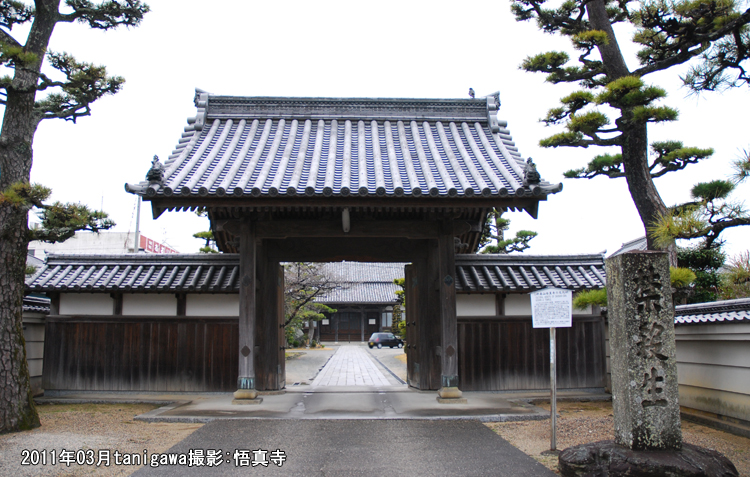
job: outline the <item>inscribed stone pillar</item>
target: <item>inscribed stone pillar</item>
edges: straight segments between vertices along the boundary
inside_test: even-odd
[[[261,401],[257,397],[254,356],[256,325],[256,265],[257,259],[256,255],[255,224],[251,222],[243,222],[240,228],[239,294],[240,300],[239,321],[239,357],[238,388],[234,395],[236,403],[255,402]]]
[[[674,315],[667,254],[660,252],[631,252],[609,258],[606,262],[614,421],[616,443],[635,450],[680,450],[682,441],[678,400],[678,387],[675,351]]]

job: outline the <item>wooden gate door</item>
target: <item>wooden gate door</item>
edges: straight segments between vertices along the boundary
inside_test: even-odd
[[[279,264],[277,296],[277,309],[279,329],[278,336],[278,378],[278,389],[285,389],[285,365],[286,359],[285,355],[286,339],[286,335],[283,330],[283,325],[285,321],[285,312],[284,293],[285,289],[284,276],[284,269],[283,265]]]
[[[417,288],[417,279],[414,265],[405,265],[405,298],[406,308],[405,313],[406,325],[407,383],[411,386],[419,388],[419,366],[417,350],[418,333],[417,332],[417,320],[418,300],[419,294]]]

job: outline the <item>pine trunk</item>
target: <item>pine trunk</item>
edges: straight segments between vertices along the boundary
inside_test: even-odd
[[[647,229],[653,225],[659,216],[666,213],[667,209],[654,184],[648,166],[648,152],[649,148],[647,123],[635,124],[631,122],[632,111],[622,110],[623,117],[618,122],[618,126],[623,132],[623,142],[621,149],[625,176],[630,194],[642,222],[649,250],[660,250]],[[606,10],[606,6],[604,0],[592,0],[586,4],[587,14],[593,28],[607,33],[610,41],[605,45],[597,46],[610,82],[631,74],[624,60]],[[673,244],[668,247],[670,265],[676,266],[676,251]]]
[[[26,207],[0,200],[0,433],[29,429],[40,425],[38,414],[33,402],[30,386],[30,378],[26,356],[22,317],[26,261],[28,246],[28,211]],[[16,68],[11,85],[8,89],[0,139],[0,192],[6,191],[11,185],[21,182],[29,182],[32,163],[32,152],[33,138],[40,120],[34,109],[38,76],[50,38],[58,17],[59,0],[37,0],[34,18],[24,50],[37,55],[37,61],[22,68]]]
[[[34,428],[41,424],[32,398],[23,331],[22,310],[27,242],[27,214],[25,210],[2,204],[0,210],[0,400],[0,433]]]

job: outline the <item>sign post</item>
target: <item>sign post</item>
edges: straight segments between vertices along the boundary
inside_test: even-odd
[[[549,328],[550,332],[550,380],[551,396],[550,400],[551,428],[551,440],[550,451],[555,453],[556,449],[556,327],[572,327],[572,291],[568,290],[552,288],[548,288],[531,293],[532,316],[533,328]]]

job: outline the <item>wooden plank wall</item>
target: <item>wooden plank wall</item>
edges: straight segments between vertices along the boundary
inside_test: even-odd
[[[236,391],[238,371],[238,322],[236,318],[148,317],[49,317],[46,323],[45,358],[43,378],[44,390],[193,392],[198,391]]]
[[[458,319],[459,385],[463,391],[489,391],[549,389],[550,382],[549,365],[549,329],[533,329],[531,317],[496,316],[492,317],[462,318]],[[557,347],[557,385],[559,389],[574,388],[592,388],[603,387],[605,374],[604,322],[601,316],[574,317],[572,328],[558,328],[556,333]]]

